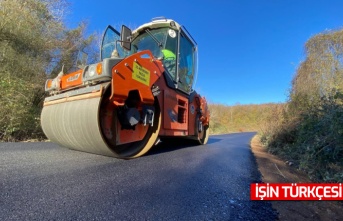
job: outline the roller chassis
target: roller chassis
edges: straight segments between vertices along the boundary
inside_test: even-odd
[[[206,100],[185,84],[193,80],[196,73],[194,52],[187,52],[194,57],[192,61],[186,59],[191,65],[187,73],[181,76],[185,69],[182,65],[182,45],[185,41],[196,50],[195,40],[174,21],[163,19],[143,25],[129,34],[131,44],[152,40],[148,36],[158,43],[164,33],[167,40],[177,41],[175,49],[178,53],[176,69],[169,69],[166,65],[165,59],[156,55],[156,50],[147,48],[142,51],[134,51],[122,58],[112,57],[103,58],[101,63],[86,66],[78,71],[47,80],[46,90],[51,96],[46,97],[41,116],[41,122],[44,133],[51,141],[68,148],[81,151],[113,157],[129,159],[144,155],[156,142],[157,138],[170,137],[180,137],[192,139],[201,144],[207,144],[209,132],[209,114]],[[126,43],[127,36],[121,36],[121,42]],[[103,43],[106,42],[106,33],[114,28],[110,27],[105,33]],[[144,32],[147,28],[152,29],[151,33]],[[187,80],[180,80],[183,76]],[[163,47],[167,47],[167,41]]]

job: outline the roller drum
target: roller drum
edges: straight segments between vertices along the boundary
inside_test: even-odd
[[[48,105],[44,106],[41,116],[41,122],[42,128],[45,134],[49,139],[51,141],[65,147],[76,150],[102,155],[113,157],[119,157],[108,146],[105,141],[101,132],[99,118],[99,109],[101,102],[101,97],[96,97],[94,98],[78,100]]]

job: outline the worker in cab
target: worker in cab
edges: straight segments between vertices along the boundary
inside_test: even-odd
[[[177,40],[175,31],[170,29],[166,41],[165,48],[161,50],[161,51],[163,55],[163,63],[167,71],[175,82],[176,78],[176,67],[177,61],[176,63]]]

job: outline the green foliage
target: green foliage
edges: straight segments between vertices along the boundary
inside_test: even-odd
[[[210,104],[209,106],[211,117],[210,122],[211,130],[210,130],[212,134],[217,134],[237,132],[258,131],[264,128],[265,122],[271,119],[275,118],[275,116],[279,116],[278,112],[283,109],[284,104],[274,104],[270,104],[252,105],[242,105],[228,106],[217,104]]]
[[[279,155],[288,160],[292,161],[301,169],[307,172],[314,181],[343,182],[343,90],[343,30],[333,31],[319,34],[310,39],[306,44],[307,59],[299,66],[296,75],[292,82],[292,89],[290,92],[290,99],[285,110],[279,119],[281,119],[279,125],[271,130],[267,131],[261,131],[262,140],[271,152]]]
[[[42,138],[43,136],[39,123],[40,112],[44,95],[44,83],[48,74],[56,75],[60,71],[62,66],[65,65],[65,71],[70,70],[74,64],[79,50],[85,50],[91,46],[94,42],[94,35],[87,38],[83,37],[86,26],[83,22],[76,29],[70,29],[66,28],[62,21],[66,7],[64,0],[1,0],[0,5],[0,112],[0,140],[21,140],[29,138]]]
[[[36,138],[42,138],[43,136],[39,124],[40,124],[39,120],[40,108],[39,102],[41,101],[42,89],[40,85],[34,85],[27,81],[18,78],[6,76],[2,76],[0,82],[0,103],[0,140],[9,141]]]

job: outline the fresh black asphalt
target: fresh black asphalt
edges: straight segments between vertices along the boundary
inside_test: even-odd
[[[207,145],[199,146],[192,146],[181,141],[177,142],[173,140],[165,141],[155,147],[145,156],[132,160],[122,160],[69,150],[48,142],[24,143],[0,143],[0,220],[178,220],[275,220],[277,215],[269,202],[250,201],[250,183],[261,181],[254,157],[248,144],[255,133],[240,133],[235,134],[211,136]]]

